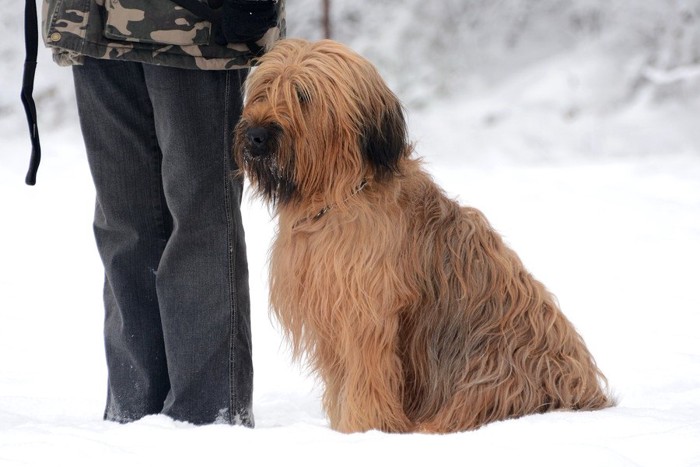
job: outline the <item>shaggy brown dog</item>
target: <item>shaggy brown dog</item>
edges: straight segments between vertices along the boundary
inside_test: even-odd
[[[236,131],[236,158],[261,196],[274,206],[280,222],[270,257],[271,305],[288,336],[296,358],[304,354],[325,385],[323,404],[333,428],[345,432],[369,430],[447,432],[474,429],[488,422],[559,409],[598,409],[612,405],[601,385],[605,380],[577,332],[560,311],[554,297],[529,272],[477,209],[460,206],[444,194],[412,155],[401,105],[370,63],[338,42],[285,40],[265,55],[247,82],[246,105]]]

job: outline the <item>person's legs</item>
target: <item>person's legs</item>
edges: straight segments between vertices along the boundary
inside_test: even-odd
[[[83,133],[97,192],[95,232],[106,274],[105,297],[106,318],[105,335],[109,380],[106,420],[129,421],[159,411],[174,418],[200,424],[217,422],[253,425],[252,404],[253,371],[252,366],[247,262],[240,208],[242,181],[232,176],[232,131],[240,113],[241,101],[240,89],[245,71],[208,72],[161,67],[124,62],[86,59],[86,64],[74,70]]]
[[[253,426],[252,405],[253,371],[252,367],[248,275],[244,234],[240,211],[242,180],[234,177],[232,151],[233,128],[239,117],[242,104],[241,87],[246,71],[201,71],[144,65],[145,78],[153,105],[157,136],[162,153],[162,172],[164,192],[173,221],[173,231],[164,250],[157,272],[156,281],[171,386],[162,412],[174,418],[197,423],[221,422]]]
[[[167,367],[156,287],[156,273],[161,255],[172,230],[172,221],[163,196],[161,180],[161,154],[156,137],[151,104],[147,91],[141,65],[135,63],[87,59],[84,65],[73,67],[81,125],[89,162],[96,189],[96,207],[94,228],[97,246],[105,268],[105,346],[109,378],[105,420],[127,422],[161,411],[169,386]]]

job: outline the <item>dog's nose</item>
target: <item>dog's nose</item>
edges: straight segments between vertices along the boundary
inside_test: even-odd
[[[250,145],[255,149],[263,149],[266,143],[269,138],[269,130],[264,127],[251,127],[246,132],[246,137]]]

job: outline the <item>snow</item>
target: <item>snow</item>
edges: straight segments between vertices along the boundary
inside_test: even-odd
[[[533,273],[556,294],[564,311],[587,342],[620,402],[615,408],[591,413],[553,413],[494,423],[476,431],[447,435],[365,433],[345,435],[331,431],[319,405],[320,386],[291,360],[276,324],[267,311],[266,255],[275,224],[265,206],[247,197],[243,205],[250,261],[255,373],[255,430],[221,425],[197,427],[156,415],[125,426],[101,421],[107,382],[102,343],[102,271],[90,228],[94,196],[73,107],[69,70],[54,67],[42,50],[37,88],[44,157],[35,188],[23,185],[30,147],[19,100],[19,75],[3,69],[0,96],[0,366],[0,466],[89,465],[260,465],[283,464],[308,466],[380,464],[403,465],[700,466],[700,276],[700,137],[697,132],[698,101],[682,91],[661,100],[651,87],[631,90],[635,57],[623,63],[603,39],[535,54],[513,72],[491,82],[476,70],[461,93],[414,102],[408,109],[411,136],[430,171],[450,195],[483,211]],[[661,75],[697,86],[696,74],[691,66]],[[379,59],[379,67],[394,79],[396,70]],[[421,95],[419,82],[405,95]]]

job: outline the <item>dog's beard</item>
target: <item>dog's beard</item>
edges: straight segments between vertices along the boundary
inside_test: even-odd
[[[287,203],[293,199],[297,191],[293,176],[294,172],[293,154],[281,153],[282,129],[277,124],[268,124],[264,126],[269,132],[267,140],[264,146],[254,146],[246,135],[249,129],[261,124],[253,124],[242,118],[235,130],[235,157],[240,168],[244,171],[258,195],[273,206]],[[290,161],[284,163],[280,161]]]
[[[295,183],[293,179],[294,168],[293,157],[284,158],[287,162],[284,164],[280,163],[280,156],[276,147],[270,148],[270,152],[263,154],[253,154],[249,147],[244,147],[242,157],[244,164],[244,168],[256,190],[265,200],[273,205],[285,204],[293,200],[297,192]]]

